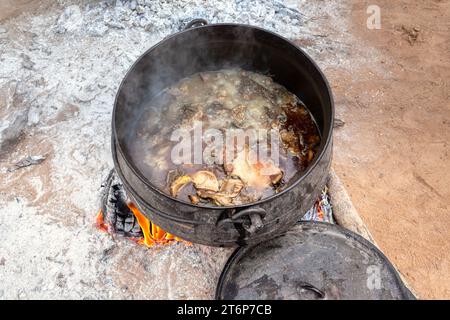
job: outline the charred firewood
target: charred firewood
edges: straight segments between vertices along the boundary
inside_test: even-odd
[[[114,233],[133,238],[141,238],[143,234],[139,225],[134,215],[127,204],[127,196],[122,183],[118,177],[114,169],[112,169],[108,175],[105,181],[102,185],[101,202],[101,208],[102,210],[104,223],[113,228]]]

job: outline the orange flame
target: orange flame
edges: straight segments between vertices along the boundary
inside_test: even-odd
[[[140,239],[131,239],[138,243],[150,247],[157,243],[160,244],[167,244],[171,242],[177,242],[182,241],[189,245],[190,243],[185,241],[178,237],[166,232],[146,218],[133,203],[129,202],[127,204],[128,206],[135,216],[140,226],[144,236],[144,238]],[[96,227],[100,230],[104,232],[109,233],[109,229],[107,225],[104,220],[104,215],[101,209],[97,214],[96,221]]]
[[[144,234],[144,238],[138,241],[140,244],[144,244],[148,247],[150,247],[156,243],[160,243],[164,244],[168,243],[172,241],[184,241],[181,239],[171,234],[166,232],[155,224],[153,223],[145,217],[133,203],[129,202],[128,206],[135,216]]]
[[[107,224],[105,224],[104,220],[103,211],[100,209],[96,217],[96,227],[100,230],[107,233],[109,232],[109,228],[108,228]]]

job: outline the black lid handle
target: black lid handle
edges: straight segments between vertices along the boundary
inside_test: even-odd
[[[319,289],[311,284],[310,283],[302,282],[301,282],[297,285],[302,289],[304,289],[312,292],[320,299],[325,299],[326,295],[326,294],[323,290]]]

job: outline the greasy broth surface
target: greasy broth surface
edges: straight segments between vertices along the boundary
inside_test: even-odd
[[[269,196],[283,189],[295,174],[305,170],[316,154],[320,139],[316,124],[306,107],[296,96],[267,76],[238,69],[227,69],[214,72],[199,73],[184,79],[164,90],[147,104],[136,125],[136,132],[131,135],[128,142],[129,153],[138,169],[157,187],[170,195],[173,184],[180,177],[193,174],[201,170],[212,172],[221,186],[227,178],[233,177],[243,181],[243,186],[238,195],[220,202],[210,197],[198,197],[199,191],[191,182],[187,184],[174,196],[185,201],[207,205],[229,205],[253,202]],[[171,150],[179,142],[171,142],[170,138],[174,130],[180,128],[192,129],[194,121],[202,121],[204,131],[210,127],[220,130],[242,128],[267,129],[274,128],[279,130],[281,138],[279,168],[282,173],[282,179],[262,188],[247,183],[229,167],[220,164],[189,164],[175,165],[171,160]]]

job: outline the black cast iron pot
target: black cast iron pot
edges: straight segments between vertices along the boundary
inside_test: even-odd
[[[323,74],[309,56],[293,43],[274,33],[252,26],[236,24],[212,24],[189,28],[166,38],[148,50],[135,62],[121,83],[114,106],[112,124],[112,152],[115,167],[130,197],[148,218],[166,231],[189,241],[214,246],[228,246],[248,244],[260,242],[281,234],[295,224],[314,203],[325,185],[331,162],[334,107],[331,90]],[[145,102],[165,88],[195,73],[233,67],[268,74],[276,81],[298,96],[307,106],[317,122],[322,139],[317,155],[305,172],[297,174],[283,191],[260,201],[243,205],[224,207],[210,207],[188,203],[172,197],[155,187],[137,168],[129,155],[126,142],[130,132],[134,132],[134,126]]]

